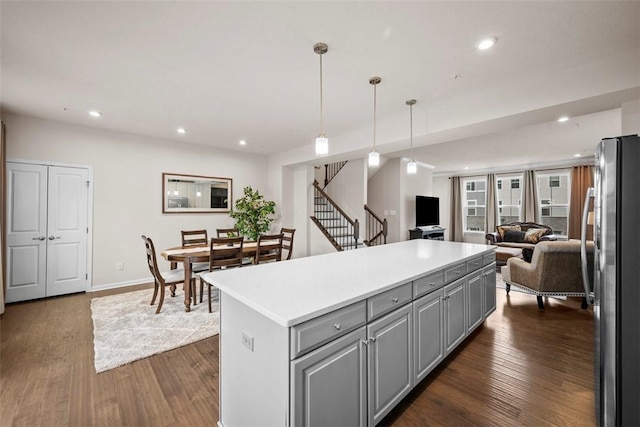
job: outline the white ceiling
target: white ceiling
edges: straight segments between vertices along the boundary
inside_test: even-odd
[[[148,2],[0,2],[1,23],[1,106],[4,111],[78,124],[267,155],[303,153],[296,161],[313,160],[313,140],[319,132],[319,56],[312,51],[315,42],[327,42],[330,51],[323,57],[325,132],[343,158],[365,155],[372,142],[373,91],[367,80],[374,74],[383,78],[378,88],[378,144],[384,157],[406,156],[409,129],[407,99],[414,98],[415,159],[436,165],[436,172],[563,159],[578,152],[590,154],[600,138],[620,131],[620,103],[638,98],[640,82],[625,83],[615,90],[580,69],[640,49],[640,2],[594,1],[583,2],[561,1],[287,2],[258,1]],[[497,37],[498,43],[489,51],[477,51],[473,45],[485,36]],[[632,60],[622,66],[640,79],[639,62]],[[581,116],[560,126],[554,119],[561,113]],[[86,113],[94,108],[104,115],[92,120]],[[177,135],[176,127],[186,127],[187,135]],[[249,142],[244,148],[237,145],[240,138]]]

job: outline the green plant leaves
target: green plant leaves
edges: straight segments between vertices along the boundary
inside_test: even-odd
[[[239,230],[240,234],[251,240],[257,240],[258,236],[267,232],[274,218],[275,212],[275,202],[265,200],[258,190],[253,190],[250,185],[244,188],[244,196],[235,201],[234,207],[230,213],[231,218],[235,219],[235,227]]]

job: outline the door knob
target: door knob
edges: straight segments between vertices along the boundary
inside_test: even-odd
[[[32,238],[32,240],[36,240],[43,241],[47,238],[44,236],[38,236],[40,237]]]
[[[50,240],[60,239],[60,236],[56,236],[58,237],[51,235],[47,238]],[[44,240],[44,238],[41,239]]]

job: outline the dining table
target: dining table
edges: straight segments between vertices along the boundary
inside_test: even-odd
[[[172,263],[182,263],[185,275],[184,288],[185,298],[184,303],[186,312],[191,312],[191,289],[190,282],[192,274],[192,264],[200,262],[209,262],[210,248],[209,244],[198,245],[180,246],[166,249],[161,252],[161,256],[166,260]],[[257,242],[253,241],[245,241],[243,244],[243,253],[244,257],[254,257],[257,249]],[[195,303],[195,294],[194,301]]]

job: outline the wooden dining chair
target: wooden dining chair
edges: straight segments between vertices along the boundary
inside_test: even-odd
[[[295,231],[295,229],[281,228],[280,233],[283,234],[282,250],[287,252],[286,260],[290,260],[292,256],[293,239]],[[284,251],[282,255],[284,257]]]
[[[220,228],[216,230],[217,232],[217,236],[218,238],[227,237],[239,237],[240,235],[239,230],[236,228]]]
[[[208,245],[207,229],[200,230],[181,231],[182,239],[182,246],[185,247],[201,245]],[[198,273],[196,272],[206,271],[209,266],[207,262],[199,262],[195,263],[192,263],[192,271]]]
[[[243,251],[243,237],[223,237],[221,238],[211,238],[210,245],[210,255],[208,267],[208,272],[224,269],[242,267]],[[203,287],[205,283],[208,285],[208,298],[209,312],[212,313],[211,296],[211,289],[213,285],[203,280],[204,271],[200,273],[200,302],[202,302],[203,294]]]
[[[277,262],[281,261],[283,234],[279,233],[280,234],[266,235],[261,235],[258,237],[255,256],[254,260],[254,264],[258,264],[271,261],[275,261]]]
[[[185,273],[183,269],[175,269],[165,272],[160,272],[158,268],[155,248],[152,240],[144,235],[141,236],[145,243],[147,262],[150,271],[154,279],[154,293],[150,305],[154,305],[156,299],[158,295],[158,291],[160,291],[160,297],[158,302],[158,306],[156,310],[157,315],[160,311],[164,302],[165,288],[166,285],[170,285],[171,296],[174,297],[175,295],[176,284],[184,282],[185,277]],[[191,294],[194,295],[194,305],[195,303],[195,276],[193,273],[189,285],[191,290]]]

